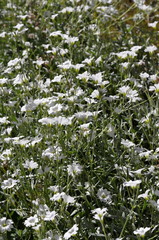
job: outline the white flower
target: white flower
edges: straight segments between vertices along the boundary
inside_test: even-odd
[[[125,62],[120,64],[124,69],[128,68],[128,67],[130,63],[129,62]]]
[[[139,180],[133,180],[135,181],[129,180],[131,181],[124,182],[123,185],[124,187],[128,187],[135,188],[143,181]]]
[[[98,198],[103,202],[110,204],[112,202],[111,197],[111,195],[109,191],[105,189],[101,188],[100,188],[97,193]]]
[[[55,76],[53,80],[51,80],[51,82],[55,82],[60,83],[63,76],[64,75],[57,75],[59,76]]]
[[[131,51],[123,51],[115,54],[120,58],[124,59],[128,57],[129,56],[129,52]]]
[[[153,85],[155,86],[150,86],[149,89],[149,91],[156,91],[154,92],[159,93],[159,83],[155,84]]]
[[[54,147],[51,147],[47,148],[47,149],[43,151],[42,156],[42,157],[46,158],[44,157],[50,158],[50,159],[54,157],[54,158],[61,157],[62,157],[62,153],[61,155],[62,149],[60,147],[56,147],[52,148]]]
[[[17,185],[18,180],[15,180],[11,178],[8,179],[3,181],[1,185],[1,187],[3,190],[12,188],[16,185]]]
[[[6,38],[4,37],[8,34],[6,32],[2,32],[1,34],[0,32],[0,37],[2,38]]]
[[[99,91],[98,90],[94,90],[91,94],[90,97],[93,98],[97,98],[98,99],[100,95]]]
[[[72,68],[73,66],[70,60],[68,60],[63,63],[64,64],[59,64],[58,67],[63,69],[66,70]]]
[[[14,139],[13,142],[14,145],[19,145],[23,147],[26,146],[28,146],[28,143],[31,141],[29,139],[23,138],[21,139]]]
[[[49,108],[48,110],[48,114],[56,114],[56,113],[61,111],[63,109],[63,105],[61,104],[58,104],[54,105],[54,106]]]
[[[83,124],[78,127],[83,131],[89,131],[90,130],[89,126],[90,128],[91,122],[88,123],[84,124]]]
[[[114,126],[109,123],[107,126],[107,135],[113,138],[115,133],[115,129]]]
[[[33,227],[37,224],[39,220],[38,221],[38,217],[39,216],[36,215],[32,216],[26,219],[24,223],[25,226],[28,227]]]
[[[92,74],[91,77],[92,80],[99,84],[102,83],[102,72],[100,72],[96,74]]]
[[[79,126],[80,132],[85,136],[87,136],[90,132],[90,126],[91,122],[88,123],[84,124],[83,124]]]
[[[139,97],[138,96],[138,92],[135,90],[130,89],[127,94],[127,96],[130,100],[130,102],[135,102],[142,99]]]
[[[50,37],[53,36],[54,37],[58,36],[62,36],[62,32],[60,31],[56,31],[51,33],[50,32]]]
[[[131,46],[131,51],[136,52],[142,48],[142,46],[133,46],[132,48]]]
[[[138,92],[136,90],[132,90],[129,86],[122,86],[124,87],[120,87],[118,90],[119,93],[129,98],[130,100],[130,102],[136,102],[137,100],[141,100],[140,99],[138,96]]]
[[[85,64],[75,64],[77,65],[73,65],[73,68],[77,71],[81,70],[79,69],[85,66],[83,65]]]
[[[77,224],[74,224],[72,228],[67,231],[64,235],[64,239],[68,239],[71,238],[71,237],[76,235],[78,231],[78,229],[79,229]]]
[[[152,82],[158,81],[157,80],[157,74],[152,74],[154,75],[150,75],[149,77]]]
[[[101,56],[97,58],[95,62],[97,65],[98,65],[102,60]]]
[[[137,174],[137,175],[141,175],[141,172],[145,169],[143,168],[133,171],[130,171],[130,173]]]
[[[38,164],[32,160],[30,160],[32,161],[26,160],[26,162],[21,165],[25,166],[23,167],[28,169],[31,170],[38,168]]]
[[[21,59],[17,58],[14,59],[9,61],[7,65],[9,66],[7,67],[11,67],[16,65],[21,62]]]
[[[0,218],[0,232],[2,233],[7,231],[11,231],[11,228],[13,228],[13,221],[9,219],[6,219],[6,217],[2,217],[4,218]]]
[[[123,51],[119,53],[114,54],[117,55],[119,58],[124,59],[128,57],[134,57],[138,55],[134,52],[136,51]]]
[[[159,199],[158,199],[155,205],[156,206],[158,211],[159,211]],[[152,201],[153,201],[153,200],[152,199]]]
[[[148,23],[148,26],[154,28],[156,28],[156,26],[158,22],[159,21],[156,21],[152,23]]]
[[[107,211],[109,210],[106,208],[101,208],[103,209],[99,208],[97,208],[91,211],[93,212],[91,213],[95,214],[93,217],[98,220],[101,221],[103,221],[104,216],[109,213]]]
[[[17,85],[20,84],[18,85],[22,84],[24,84],[22,83],[27,81],[27,77],[23,74],[17,74],[17,76],[11,80],[13,80],[13,85]]]
[[[64,49],[60,48],[59,51],[59,53],[63,56],[68,53],[68,49]],[[72,67],[74,66],[73,64]]]
[[[152,7],[148,5],[142,4],[143,5],[139,5],[138,8],[146,12],[150,12],[154,9]]]
[[[66,13],[66,12],[70,13],[74,11],[74,8],[72,7],[66,7],[64,8],[60,11],[58,12],[62,13]]]
[[[35,61],[32,62],[34,63],[38,66],[41,66],[45,63],[47,63],[47,61],[43,61],[42,58],[40,58]]]
[[[23,106],[21,108],[22,113],[23,112],[32,111],[36,109],[37,108],[37,104],[35,104],[33,100],[29,100],[29,102]]]
[[[126,96],[128,92],[129,92],[131,88],[128,86],[122,86],[124,87],[120,87],[118,90],[119,93],[124,95],[125,96]]]
[[[52,212],[48,211],[47,210],[46,215],[44,219],[46,221],[54,221],[57,214],[55,211],[50,211]]]
[[[14,27],[15,29],[20,30],[24,25],[25,24],[21,24],[19,23],[15,26]]]
[[[7,120],[9,118],[7,117],[0,117],[0,124],[7,124],[11,122]]]
[[[45,203],[44,205],[39,203],[39,200],[37,199],[35,200],[33,200],[32,203],[38,207],[37,213],[38,217],[43,218],[45,217],[47,212],[49,212],[49,208]]]
[[[67,36],[66,38],[65,36],[65,42],[69,44],[73,44],[79,40],[78,37],[71,37]]]
[[[62,198],[65,203],[69,204],[70,203],[74,203],[75,202],[75,198],[70,196],[71,195],[66,195],[66,193],[62,192],[61,195]]]
[[[42,138],[34,137],[36,138],[32,138],[30,143],[29,144],[29,145],[34,146],[36,146],[34,145],[40,142],[41,142]]]
[[[91,76],[90,73],[89,74],[86,70],[84,73],[80,74],[78,74],[76,78],[79,79],[81,79],[87,81],[89,80]]]
[[[0,78],[0,85],[2,85],[8,82],[8,79],[6,78]]]
[[[47,233],[46,231],[46,238],[42,239],[43,240],[62,240],[62,237],[57,233],[53,233],[52,229],[51,231],[50,229]]]
[[[60,189],[61,188],[57,185],[53,185],[55,186],[51,186],[47,188],[54,193],[58,193]]]
[[[135,144],[127,139],[126,140],[122,139],[121,144],[128,148],[135,146]]]
[[[147,200],[149,199],[149,194],[147,194],[151,191],[149,190],[150,189],[146,190],[146,192],[142,194],[138,195],[138,198],[143,198]]]
[[[135,235],[140,235],[138,236],[144,237],[146,233],[147,232],[152,228],[148,227],[145,228],[141,227],[139,227],[141,228],[137,229],[133,232]]]
[[[72,164],[67,166],[67,168],[68,174],[72,176],[73,178],[75,175],[79,175],[82,171],[83,167],[78,163],[74,162]]]
[[[54,20],[58,15],[59,14],[55,14],[51,15],[51,20]]]
[[[83,63],[87,63],[89,66],[91,64],[93,59],[95,58],[93,57],[91,58],[87,58],[81,62]]]
[[[80,111],[82,112],[78,112],[73,115],[76,117],[76,118],[81,120],[86,119],[93,116],[98,116],[96,115],[100,112],[98,111],[92,112],[88,111],[86,112]]]
[[[147,46],[149,47],[145,48],[145,52],[153,53],[153,52],[157,50],[157,47],[153,45],[151,46]]]
[[[147,158],[152,154],[153,150],[146,150],[148,151],[144,151],[140,153],[139,152],[139,156],[142,158],[145,158],[143,157]]]
[[[52,201],[59,201],[63,198],[62,197],[61,193],[57,193],[55,194],[54,195],[54,196],[49,199]]]
[[[38,122],[42,123],[44,125],[51,125],[49,126],[53,125],[57,125],[55,124],[62,125],[70,125],[72,122],[72,117],[66,117],[68,118],[60,116],[58,117],[52,118],[48,118],[50,117],[40,119]]]
[[[149,74],[145,72],[146,73],[140,73],[140,77],[143,79],[145,79],[149,78]]]

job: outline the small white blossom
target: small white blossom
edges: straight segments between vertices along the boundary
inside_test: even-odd
[[[63,192],[62,191],[61,196],[63,200],[66,204],[73,203],[75,202],[75,198],[70,196],[71,195],[67,195],[67,194]]]
[[[142,48],[142,46],[133,46],[132,48],[131,46],[131,51],[136,52]]]
[[[55,211],[50,211],[52,212],[48,211],[47,210],[46,215],[44,219],[46,221],[54,221],[57,214]]]
[[[58,15],[59,14],[55,14],[51,15],[51,20],[54,20]]]
[[[79,229],[77,224],[74,224],[72,228],[67,231],[64,235],[64,239],[70,239],[71,237],[76,235],[78,231],[78,229]]]
[[[92,209],[92,213],[95,215],[93,216],[96,220],[103,221],[104,216],[109,213],[107,211],[109,210],[106,208],[97,208],[93,210]]]
[[[70,60],[68,60],[63,63],[58,65],[59,68],[66,70],[72,68],[73,66]]]
[[[3,233],[9,231],[11,231],[11,228],[13,228],[13,221],[10,219],[6,219],[6,217],[2,217],[4,218],[0,218],[0,232]]]
[[[5,37],[7,34],[7,32],[1,32],[0,35],[1,38],[5,38]]]
[[[75,162],[71,163],[73,164],[67,166],[67,168],[68,174],[72,176],[73,177],[77,175],[81,174],[83,168],[79,163]]]
[[[129,180],[131,181],[124,182],[123,185],[125,187],[129,187],[134,188],[138,187],[138,185],[143,181],[139,180],[133,180],[135,181]]]
[[[24,223],[25,226],[28,227],[33,227],[37,224],[39,220],[37,215],[33,215],[35,216],[32,216],[26,219]]]
[[[145,52],[153,53],[153,52],[157,50],[157,47],[153,45],[151,46],[147,46],[149,47],[145,48]]]
[[[141,79],[145,79],[149,78],[149,74],[145,72],[146,73],[140,73],[140,75]]]
[[[68,118],[60,116],[58,117],[52,118],[48,118],[50,117],[40,119],[38,122],[42,123],[42,125],[51,125],[49,126],[53,125],[57,125],[55,124],[62,125],[70,125],[72,122],[72,117],[66,117]]]
[[[18,180],[15,180],[11,178],[8,179],[3,181],[1,185],[1,187],[3,190],[12,188],[17,185]]]
[[[93,98],[97,98],[98,99],[100,95],[99,91],[98,90],[94,90],[91,94],[90,97]]]
[[[123,51],[115,54],[116,55],[120,58],[123,59],[129,58],[127,57],[132,57],[132,58],[138,55],[134,52],[136,51]]]
[[[141,227],[139,227],[141,228],[137,229],[133,232],[135,235],[139,235],[140,237],[144,237],[146,233],[147,232],[152,228],[148,227],[145,228]]]
[[[69,44],[73,44],[79,40],[78,37],[66,37],[65,40],[65,42]]]
[[[7,120],[9,118],[7,117],[0,117],[0,124],[7,124],[11,122]]]
[[[127,139],[126,140],[122,139],[121,144],[128,148],[135,146],[135,144]]]
[[[53,37],[62,36],[62,32],[60,31],[55,31],[51,33],[50,32],[50,37],[53,36]]]
[[[148,26],[154,28],[156,28],[158,21],[156,21],[152,23],[148,23]]]
[[[76,78],[79,79],[81,79],[87,81],[89,80],[91,76],[90,73],[89,74],[86,70],[84,73],[80,74],[78,74]]]
[[[92,61],[93,61],[94,57],[90,58],[87,58],[81,62],[84,63],[88,63],[86,64],[91,65]]]
[[[31,161],[27,160],[25,161],[27,162],[23,163],[24,168],[31,170],[38,168],[38,164],[32,160]]]
[[[154,92],[159,93],[159,83],[155,84],[154,85],[149,87],[149,91],[156,91]]]
[[[150,190],[148,190],[150,189],[146,190],[146,192],[142,194],[138,195],[138,198],[143,198],[147,200],[149,199],[149,194]]]
[[[21,62],[21,59],[17,58],[14,59],[9,61],[7,65],[9,66],[7,67],[12,67],[16,65]]]
[[[54,195],[54,196],[49,199],[52,201],[59,201],[63,198],[62,197],[61,193],[57,193],[55,194]]]
[[[102,72],[98,72],[100,73],[94,74],[91,75],[91,79],[96,83],[101,84],[102,83],[103,75],[102,77]]]
[[[97,193],[98,199],[99,197],[100,201],[110,204],[112,201],[111,197],[112,199],[110,192],[106,189],[100,188]]]

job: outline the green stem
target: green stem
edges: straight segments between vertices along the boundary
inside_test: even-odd
[[[103,220],[99,221],[101,222],[103,232],[106,240],[108,240],[108,237],[106,233],[104,224]]]

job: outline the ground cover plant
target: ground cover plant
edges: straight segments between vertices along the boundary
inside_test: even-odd
[[[104,239],[108,240],[159,239],[159,90],[158,60],[159,56],[158,48],[159,44],[159,4],[157,0],[45,0],[1,0],[0,5],[0,117],[0,129],[1,133],[0,144],[0,239],[31,240],[89,240]]]

